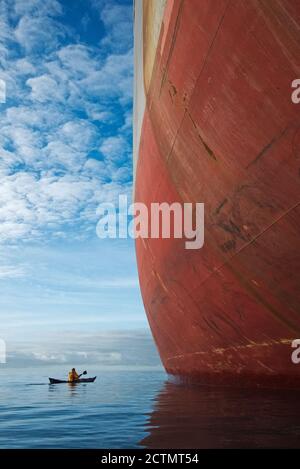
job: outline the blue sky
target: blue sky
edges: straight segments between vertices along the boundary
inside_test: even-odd
[[[0,78],[6,82],[7,95],[6,104],[0,104],[0,307],[1,335],[9,344],[18,341],[40,342],[51,339],[56,332],[93,334],[106,330],[135,330],[147,327],[138,284],[133,240],[101,240],[96,237],[97,207],[101,202],[116,202],[119,194],[132,194],[132,90],[133,72],[132,1],[121,0],[0,0]]]

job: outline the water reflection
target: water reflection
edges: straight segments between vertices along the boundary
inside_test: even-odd
[[[300,406],[299,393],[295,391],[252,389],[239,389],[181,385],[167,382],[155,400],[154,408],[148,419],[146,430],[150,433],[139,444],[145,448],[241,448],[300,447]]]
[[[48,385],[49,393],[55,395],[61,395],[66,393],[67,390],[68,395],[73,396],[79,396],[81,397],[86,394],[87,390],[86,387],[87,387],[86,383],[62,383],[58,384],[50,384]]]

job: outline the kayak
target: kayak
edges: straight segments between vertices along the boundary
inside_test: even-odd
[[[67,383],[72,384],[83,383],[87,383],[94,382],[96,379],[96,375],[95,377],[89,378],[81,378],[77,380],[73,381],[62,380],[51,378],[49,378],[49,380],[50,384],[54,384]]]

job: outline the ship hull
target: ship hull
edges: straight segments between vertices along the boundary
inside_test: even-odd
[[[145,0],[139,4],[135,20],[143,34],[141,55],[136,55],[136,68],[142,67],[135,79],[143,80],[143,99],[140,87],[135,99],[135,152],[135,201],[145,203],[150,208],[153,202],[200,202],[205,204],[205,241],[202,249],[186,250],[185,239],[136,239],[136,249],[141,289],[148,320],[163,363],[169,374],[216,384],[245,384],[300,387],[300,366],[291,361],[292,341],[300,337],[300,116],[298,107],[291,100],[291,82],[300,75],[300,2],[284,0],[265,1],[191,0],[155,1]]]

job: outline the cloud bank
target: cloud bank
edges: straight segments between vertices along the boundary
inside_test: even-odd
[[[59,334],[42,343],[27,343],[8,344],[8,353],[6,365],[1,365],[7,367],[20,367],[57,365],[74,366],[82,369],[86,367],[103,368],[133,368],[154,367],[161,369],[159,357],[149,332],[141,330],[134,330],[130,331],[118,331],[93,334],[80,334],[80,336],[72,334],[64,335],[63,341]]]

